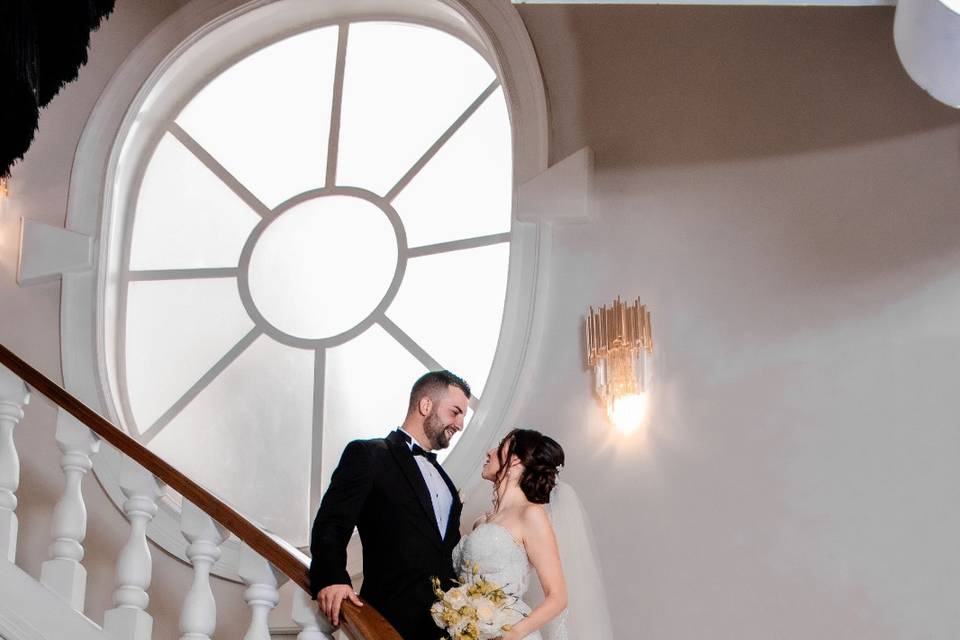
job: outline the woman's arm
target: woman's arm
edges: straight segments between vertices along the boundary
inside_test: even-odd
[[[503,636],[503,640],[519,640],[539,629],[561,613],[567,607],[567,590],[555,534],[551,521],[545,509],[539,505],[533,505],[525,509],[522,517],[523,529],[523,542],[526,548],[528,557],[539,578],[545,598],[530,614]]]

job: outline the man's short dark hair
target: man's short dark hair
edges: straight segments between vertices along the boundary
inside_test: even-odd
[[[422,397],[427,396],[434,398],[437,393],[446,391],[449,386],[454,386],[460,389],[469,400],[471,396],[470,388],[465,380],[449,371],[443,370],[428,372],[419,378],[414,384],[411,390],[408,411],[412,411],[417,405]]]

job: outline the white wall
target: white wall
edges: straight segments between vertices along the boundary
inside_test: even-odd
[[[557,435],[570,455],[563,477],[577,486],[595,517],[617,638],[664,639],[959,638],[960,445],[956,367],[960,348],[960,114],[940,106],[911,84],[896,62],[891,40],[892,10],[576,8],[521,9],[537,47],[550,93],[556,158],[588,143],[597,151],[596,224],[556,228],[546,334],[535,386],[521,413],[524,422]],[[652,309],[657,365],[650,426],[628,438],[609,427],[591,395],[591,375],[583,369],[579,336],[584,310],[619,295],[640,297]]]
[[[617,639],[951,638],[960,636],[960,557],[957,553],[960,438],[953,369],[960,347],[960,118],[912,86],[895,59],[890,9],[790,9],[522,6],[521,11],[541,58],[551,104],[554,160],[588,143],[597,151],[596,223],[555,229],[547,326],[532,391],[519,408],[524,423],[557,435],[569,453],[564,478],[578,485],[596,520]],[[72,157],[83,123],[110,74],[143,36],[179,5],[123,1],[95,39],[90,63],[42,115],[38,140],[11,180],[12,195],[0,203],[0,341],[59,380],[59,286],[54,284],[21,289],[14,282],[18,216],[62,226]],[[650,428],[627,438],[611,431],[590,394],[591,380],[580,359],[580,322],[585,309],[619,295],[640,295],[653,311],[658,366]],[[50,514],[61,483],[53,437],[53,410],[38,397],[17,433],[23,457],[19,564],[36,575],[46,552]],[[88,477],[90,590],[87,607],[96,620],[109,605],[113,561],[123,541],[119,514]],[[158,620],[156,639],[176,638],[176,616],[190,574],[158,550],[151,609]],[[241,636],[240,587],[218,581],[221,638]]]

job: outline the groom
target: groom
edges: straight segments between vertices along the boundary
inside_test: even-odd
[[[312,530],[310,578],[311,590],[321,610],[334,625],[339,624],[340,603],[346,599],[360,605],[346,570],[346,546],[356,526],[363,546],[363,583],[360,595],[377,609],[406,640],[432,639],[443,634],[430,617],[429,609],[434,599],[430,578],[437,575],[448,589],[455,575],[450,555],[460,538],[459,521],[462,505],[453,484],[436,459],[434,451],[446,448],[454,435],[463,428],[470,392],[467,382],[447,371],[425,373],[412,387],[407,414],[402,426],[384,438],[353,441],[347,445],[320,505]]]

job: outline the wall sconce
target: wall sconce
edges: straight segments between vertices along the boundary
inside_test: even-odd
[[[650,312],[640,303],[639,298],[631,305],[624,304],[618,296],[610,308],[603,306],[595,311],[591,306],[585,323],[587,362],[594,372],[595,390],[611,421],[622,430],[628,432],[640,425],[646,413],[647,389],[650,378],[653,348]]]
[[[0,197],[4,197],[9,195],[9,190],[8,179],[0,177]]]

